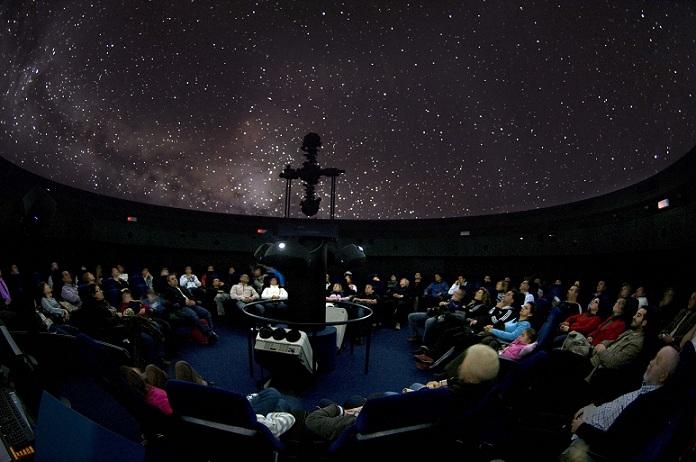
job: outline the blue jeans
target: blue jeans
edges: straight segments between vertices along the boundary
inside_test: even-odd
[[[408,323],[411,330],[412,335],[417,336],[422,336],[422,332],[420,332],[420,328],[425,325],[427,320],[428,316],[425,312],[415,312],[408,315]]]
[[[431,338],[435,330],[434,328],[439,322],[437,317],[431,317],[425,321],[424,333],[423,334],[423,343],[426,345],[432,345],[436,339]]]
[[[548,346],[553,339],[553,335],[556,331],[560,323],[559,319],[562,315],[559,307],[555,307],[549,314],[546,321],[541,327],[538,332],[537,336],[537,340],[539,347],[544,348]]]
[[[272,412],[290,412],[290,407],[285,400],[279,391],[274,388],[268,388],[262,390],[249,401],[255,413],[265,415]]]
[[[210,333],[212,331],[213,327],[212,317],[209,311],[204,308],[197,305],[187,306],[179,308],[176,312],[177,316],[187,320],[192,324],[197,325],[202,332],[206,334]],[[200,320],[205,318],[207,325]]]

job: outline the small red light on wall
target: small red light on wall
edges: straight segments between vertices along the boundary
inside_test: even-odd
[[[268,230],[263,228],[257,228],[256,233],[260,235],[266,234]]]
[[[135,216],[128,216],[127,218],[127,222],[133,223],[138,222],[138,218]]]

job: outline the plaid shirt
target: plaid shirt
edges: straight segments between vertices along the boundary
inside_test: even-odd
[[[592,415],[585,423],[591,425],[596,428],[606,431],[614,422],[624,409],[632,403],[637,398],[641,395],[658,389],[660,385],[643,384],[640,388],[632,392],[627,393],[619,397],[612,401],[603,404],[597,407]]]

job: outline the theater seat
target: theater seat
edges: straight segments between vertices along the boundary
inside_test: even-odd
[[[141,275],[132,275],[129,279],[129,286],[134,299],[140,299],[144,297],[147,293],[148,287],[144,279]]]
[[[439,422],[451,405],[451,393],[446,389],[420,390],[420,391],[371,399],[367,401],[354,424],[343,432],[329,448],[329,452],[343,460],[359,457],[369,457],[373,454],[388,454],[398,460],[433,460],[437,450],[443,446],[436,443]]]
[[[169,380],[166,387],[170,403],[177,419],[174,442],[193,460],[276,460],[280,451],[284,449],[283,443],[273,435],[267,427],[257,421],[255,413],[245,396],[215,387],[210,387],[177,380]]]

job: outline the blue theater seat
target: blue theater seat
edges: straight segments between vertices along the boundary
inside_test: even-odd
[[[283,443],[273,435],[267,427],[257,421],[255,413],[245,396],[222,389],[176,380],[168,380],[166,390],[177,421],[174,441],[194,460],[276,460],[280,451],[284,449]]]
[[[446,389],[425,389],[420,391],[371,399],[367,401],[354,424],[343,432],[329,448],[329,452],[343,459],[352,459],[357,456],[367,457],[372,454],[388,454],[400,460],[431,460],[443,446],[437,444],[438,427],[441,419],[452,405],[451,392]]]
[[[148,287],[144,279],[141,275],[131,275],[129,278],[129,283],[130,289],[134,299],[140,299],[146,295]]]

